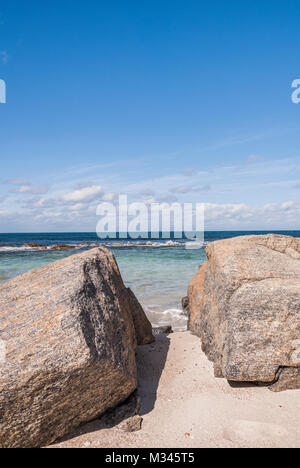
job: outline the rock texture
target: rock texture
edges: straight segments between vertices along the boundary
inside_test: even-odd
[[[141,327],[134,327],[140,313],[139,323],[146,323],[143,311],[140,307],[133,308],[133,294],[128,292],[124,285],[113,255],[105,249],[97,248],[32,271],[0,286],[0,340],[5,347],[5,356],[0,362],[0,447],[38,447],[49,444],[83,423],[93,419],[127,399],[137,387],[137,378],[135,354],[136,344],[146,338]]]
[[[214,363],[216,377],[226,377],[229,381],[252,382],[261,382],[267,384],[274,384],[273,391],[300,388],[300,239],[287,236],[266,235],[264,236],[248,236],[213,242],[207,246],[208,262],[202,265],[198,273],[191,281],[188,294],[190,310],[189,327],[192,332],[201,337],[203,350]]]
[[[127,294],[131,312],[133,320],[137,338],[137,345],[143,345],[150,344],[155,341],[152,332],[152,326],[150,322],[144,312],[142,307],[133,292],[128,287]]]

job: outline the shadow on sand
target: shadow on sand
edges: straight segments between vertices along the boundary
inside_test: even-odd
[[[139,392],[141,399],[141,406],[140,415],[142,416],[152,411],[155,405],[159,383],[163,371],[165,366],[170,345],[170,341],[167,335],[156,335],[156,342],[148,346],[139,347],[137,355],[138,376],[139,386]]]
[[[63,438],[55,442],[55,444],[73,439],[82,435],[91,433],[105,429],[112,428],[118,425],[126,419],[138,413],[142,416],[148,413],[154,408],[156,400],[159,383],[166,361],[170,345],[170,341],[167,335],[157,335],[155,343],[148,345],[138,347],[137,354],[138,381],[139,385],[138,391],[134,392],[125,402],[116,408],[108,411],[100,418],[83,425]]]
[[[245,388],[266,387],[270,386],[271,385],[266,383],[252,382],[242,382],[228,381],[228,385],[229,384],[231,388],[236,388],[240,389]]]

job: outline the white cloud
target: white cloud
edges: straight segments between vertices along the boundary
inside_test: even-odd
[[[7,64],[9,60],[9,56],[6,50],[2,50],[1,52],[0,50],[0,60],[2,63],[3,64]]]
[[[12,185],[18,187],[11,190],[11,193],[24,194],[38,195],[42,195],[48,192],[49,190],[49,186],[45,184],[43,185],[35,185],[31,184],[28,180],[24,179],[11,179],[4,182],[7,184]]]
[[[86,204],[82,203],[78,203],[73,205],[68,206],[68,210],[71,211],[75,211],[73,212],[79,211],[83,211],[81,210],[86,209]]]
[[[202,186],[195,187],[185,186],[180,186],[170,189],[170,192],[180,194],[184,194],[192,192],[208,191],[212,188],[211,187],[210,185],[204,185]]]
[[[88,188],[87,187],[95,186],[97,184],[93,181],[81,181],[77,183],[75,187],[76,191],[78,189]]]
[[[14,223],[22,229],[21,223],[28,227],[28,219],[37,219],[36,225],[29,225],[28,229],[44,231],[55,229],[51,220],[55,220],[55,226],[64,231],[93,229],[96,224],[95,205],[102,200],[110,202],[117,201],[119,193],[128,194],[128,202],[144,201],[146,203],[172,203],[177,201],[192,202],[208,201],[206,212],[206,228],[210,230],[285,229],[300,229],[300,203],[293,201],[281,203],[285,199],[295,200],[300,184],[300,168],[299,159],[262,160],[261,156],[251,155],[242,162],[229,165],[225,160],[223,165],[212,167],[206,172],[188,169],[176,173],[159,171],[156,177],[151,177],[151,172],[133,182],[127,171],[112,171],[115,173],[97,173],[94,167],[85,180],[81,175],[71,180],[64,176],[64,180],[59,182],[57,177],[52,176],[51,194],[43,195],[48,190],[48,186],[36,185],[20,177],[6,181],[3,176],[3,184],[11,184],[8,188],[3,186],[0,194],[1,210],[1,224],[12,231]],[[105,192],[98,182],[99,177],[105,180]],[[273,202],[266,204],[267,200]]]
[[[6,181],[7,184],[16,185],[30,185],[30,182],[28,180],[24,179],[14,179]]]
[[[271,203],[260,206],[253,206],[242,203],[238,204],[213,204],[209,203],[205,204],[205,218],[206,228],[221,229],[227,229],[234,228],[243,230],[252,229],[296,229],[300,227],[300,203],[293,201],[287,201],[280,203]]]
[[[148,205],[156,203],[170,203],[168,204],[176,203],[178,200],[179,199],[175,196],[167,194],[161,194],[156,197],[152,197],[143,201],[144,204]]]
[[[75,190],[66,194],[62,197],[63,201],[68,202],[81,202],[83,201],[88,202],[93,200],[97,197],[102,193],[102,187],[100,186],[90,186],[92,187],[87,187]]]
[[[147,188],[143,189],[140,193],[140,195],[144,196],[151,197],[155,195],[155,191],[154,190],[149,188]]]
[[[280,203],[271,203],[260,205],[252,205],[245,203],[225,203],[227,204],[209,203],[205,203],[205,226],[206,230],[263,230],[296,229],[300,229],[300,202],[292,201],[287,200]],[[1,206],[0,211],[1,224],[4,226],[10,226],[17,219],[21,229],[28,225],[28,219],[34,220],[35,225],[29,225],[28,229],[39,229],[42,231],[48,231],[50,226],[54,229],[53,221],[58,229],[64,231],[81,230],[83,225],[86,229],[93,229],[97,223],[97,218],[94,204],[89,204],[80,202],[63,204],[52,199],[46,200],[40,198],[40,202],[32,203],[26,203],[23,208]],[[161,195],[161,196],[147,200],[147,203],[162,202],[172,203],[176,201],[176,198],[169,195]]]
[[[171,187],[170,192],[174,193],[183,194],[190,192],[191,188],[187,186],[179,186],[177,187],[172,188]]]
[[[174,203],[178,201],[178,198],[175,196],[170,195],[166,194],[165,195],[163,194],[164,195],[160,195],[156,197],[155,196],[155,201],[159,203]]]
[[[7,217],[11,215],[12,213],[8,210],[6,210],[0,209],[0,217]]]
[[[36,186],[28,184],[26,185],[20,185],[20,187],[19,188],[12,191],[13,193],[37,195],[41,195],[47,193],[49,190],[49,186],[47,185]]]
[[[195,176],[197,175],[198,171],[197,169],[193,168],[187,168],[182,171],[181,170],[181,174],[188,177]]]
[[[102,196],[101,200],[103,201],[110,202],[115,200],[117,196],[118,195],[114,192],[108,192],[110,193],[106,193]]]
[[[192,188],[192,192],[197,192],[210,191],[212,187],[210,186],[212,185],[204,185],[202,186],[194,187]]]
[[[264,157],[263,157],[259,155],[249,155],[247,160],[246,164],[251,164],[260,162],[264,161]]]

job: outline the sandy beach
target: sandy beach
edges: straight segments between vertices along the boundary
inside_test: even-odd
[[[300,448],[300,390],[273,393],[267,388],[248,385],[237,385],[233,387],[224,379],[216,379],[213,374],[213,367],[201,350],[200,339],[187,332],[158,336],[155,344],[138,347],[138,357],[139,389],[141,397],[141,409],[140,413],[143,418],[142,431],[127,434],[116,427],[107,428],[101,419],[87,424],[52,446],[58,448],[139,448],[143,447],[172,448],[222,447],[229,448],[278,448],[283,447]]]

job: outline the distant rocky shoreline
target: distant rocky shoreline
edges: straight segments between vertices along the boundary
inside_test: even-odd
[[[78,250],[82,250],[91,248],[102,247],[118,249],[119,248],[134,248],[138,247],[159,248],[174,248],[184,246],[184,242],[177,241],[171,240],[165,240],[164,242],[157,240],[149,241],[151,240],[137,240],[133,241],[125,238],[123,242],[117,241],[113,241],[109,240],[101,242],[83,242],[74,244],[70,243],[66,244],[61,244],[45,245],[33,242],[22,244],[24,245],[14,244],[0,244],[1,251],[18,250],[48,251],[50,250],[59,251]]]
[[[50,246],[43,245],[36,243],[27,243],[29,244],[24,244],[22,247],[26,249],[47,250],[54,250],[59,251],[72,250],[76,248],[80,248],[82,249],[90,247],[95,247],[99,245],[100,244],[91,243],[87,243],[75,245],[67,244],[50,245]],[[18,245],[0,245],[0,248],[5,248],[9,249],[20,248],[20,246]]]

